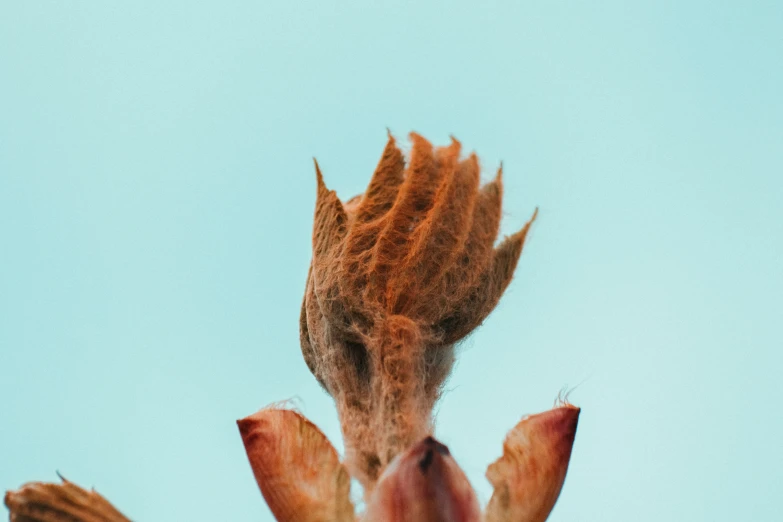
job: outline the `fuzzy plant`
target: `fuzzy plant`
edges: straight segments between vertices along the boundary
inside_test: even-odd
[[[565,479],[580,410],[563,400],[552,410],[523,418],[506,436],[501,457],[489,466],[486,475],[495,490],[486,506],[480,506],[472,486],[446,446],[435,440],[432,411],[455,361],[455,346],[487,318],[511,280],[535,214],[523,228],[496,245],[501,215],[502,172],[481,187],[478,157],[473,154],[462,160],[459,141],[436,149],[420,135],[411,134],[412,149],[407,163],[391,134],[366,192],[343,203],[326,185],[316,162],[317,192],[311,260],[300,317],[300,342],[305,364],[336,404],[345,446],[343,461],[324,434],[298,411],[271,406],[237,422],[255,479],[269,507],[279,522],[543,522],[552,510]],[[5,495],[11,522],[52,521],[118,522],[128,520],[97,493],[86,491],[63,479],[61,484],[30,483]],[[363,485],[365,510],[358,514],[350,497],[351,477]]]

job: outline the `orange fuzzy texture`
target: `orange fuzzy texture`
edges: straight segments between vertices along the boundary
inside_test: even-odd
[[[15,491],[8,491],[5,496],[5,504],[9,510],[9,522],[54,522],[69,521],[92,522],[131,522],[105,499],[95,491],[87,491],[61,477],[62,483],[58,484],[52,483],[33,482],[27,483]]]
[[[369,493],[383,468],[399,453],[432,431],[431,411],[454,361],[454,345],[479,325],[494,308],[511,279],[533,218],[520,230],[495,247],[501,213],[502,183],[500,171],[495,179],[480,188],[478,159],[473,155],[461,161],[459,141],[437,149],[419,135],[411,134],[413,146],[408,166],[391,135],[366,192],[343,205],[334,192],[327,189],[316,163],[318,185],[313,234],[313,253],[300,319],[300,337],[303,355],[310,370],[336,401],[346,446],[346,464]]]

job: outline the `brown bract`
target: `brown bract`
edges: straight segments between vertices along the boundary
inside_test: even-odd
[[[350,474],[362,481],[368,509],[358,518],[363,522],[479,522],[481,514],[474,490],[446,447],[432,437],[432,409],[454,361],[454,345],[480,324],[495,306],[511,279],[533,218],[522,229],[495,246],[501,213],[501,175],[480,188],[478,159],[473,155],[461,160],[459,141],[436,150],[423,138],[412,133],[413,149],[407,166],[391,135],[366,192],[344,204],[326,187],[317,164],[317,196],[313,235],[313,255],[300,316],[300,342],[307,366],[336,402],[346,446],[345,464],[322,432],[298,412],[271,407],[237,422],[253,474],[271,510],[279,522],[351,522],[357,520],[350,498]],[[484,513],[485,522],[544,522],[555,504],[566,476],[580,410],[566,403],[550,411],[524,418],[506,437],[502,456],[486,470],[495,491]],[[30,483],[5,495],[12,522],[82,521],[87,522],[128,522],[102,497],[63,480],[62,484]]]
[[[428,522],[479,522],[481,518],[480,508],[474,491],[463,471],[451,456],[448,448],[431,437],[427,437],[398,456],[387,468],[381,476],[368,503],[365,520],[375,522],[402,522],[407,521]]]
[[[367,500],[367,510],[356,519],[349,497],[349,478],[334,449],[321,431],[297,412],[268,408],[240,421],[239,425],[251,467],[264,497],[278,522],[409,522],[544,522],[549,515],[558,497],[566,475],[580,410],[567,404],[546,412],[526,417],[509,432],[503,446],[503,456],[488,467],[487,477],[494,486],[494,493],[483,515],[472,486],[446,446],[428,436],[397,455],[382,473]]]
[[[61,477],[62,483],[58,484],[53,483],[31,482],[24,485],[18,490],[5,492],[5,504],[9,510],[9,522],[61,522],[65,521],[94,522],[131,522],[98,493],[94,491],[87,491]]]
[[[349,499],[350,487],[350,476],[340,462],[336,451],[321,431],[299,413],[289,410],[268,408],[237,422],[255,478],[270,509],[279,522],[349,522],[354,520],[354,508]]]
[[[559,495],[566,476],[577,426],[580,409],[568,404],[548,411],[524,418],[507,434],[503,447],[503,456],[488,467],[486,475],[495,489],[486,510],[486,522],[544,522],[549,515]]]
[[[501,213],[502,184],[500,171],[494,180],[480,188],[478,159],[473,155],[461,160],[459,141],[437,149],[419,135],[411,134],[413,146],[408,165],[391,135],[366,192],[344,205],[333,191],[327,189],[317,164],[317,196],[313,235],[313,255],[300,317],[300,337],[303,355],[310,370],[336,401],[346,446],[346,464],[369,493],[379,475],[397,454],[432,432],[431,411],[454,361],[454,346],[486,318],[510,282],[531,222],[495,247]]]

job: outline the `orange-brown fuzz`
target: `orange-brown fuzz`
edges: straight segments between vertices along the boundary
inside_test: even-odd
[[[327,189],[316,164],[318,187],[313,234],[313,255],[300,318],[300,337],[304,358],[311,371],[336,401],[346,446],[346,464],[369,493],[381,472],[397,454],[432,431],[431,411],[454,361],[454,345],[479,325],[493,309],[512,278],[530,223],[495,247],[501,212],[502,183],[500,175],[481,189],[476,155],[460,161],[460,143],[453,139],[451,145],[436,149],[423,137],[411,133],[413,146],[408,166],[391,135],[366,192],[343,205],[334,192]]]
[[[25,484],[18,490],[5,492],[5,504],[9,510],[9,522],[131,522],[126,517],[95,491],[87,491],[73,483],[61,477],[62,482],[58,484],[53,483],[31,482]]]

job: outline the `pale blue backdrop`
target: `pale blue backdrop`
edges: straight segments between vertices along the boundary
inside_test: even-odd
[[[299,353],[297,321],[309,255],[315,185],[311,156],[318,157],[329,185],[345,198],[362,191],[386,142],[386,126],[404,142],[412,129],[443,145],[452,133],[481,156],[486,180],[504,160],[506,185],[504,234],[521,227],[537,205],[541,211],[513,282],[496,312],[464,347],[438,411],[438,433],[465,469],[484,502],[492,493],[483,471],[500,454],[503,435],[525,414],[550,408],[560,388],[579,385],[570,398],[583,409],[569,475],[551,521],[773,521],[783,519],[780,497],[783,480],[781,365],[783,194],[783,5],[779,2],[341,2],[31,1],[3,2],[0,16],[0,489],[13,488],[28,480],[56,480],[55,471],[103,493],[136,521],[271,520],[245,459],[234,421],[269,403],[290,398],[342,448],[334,407],[309,374]]]

